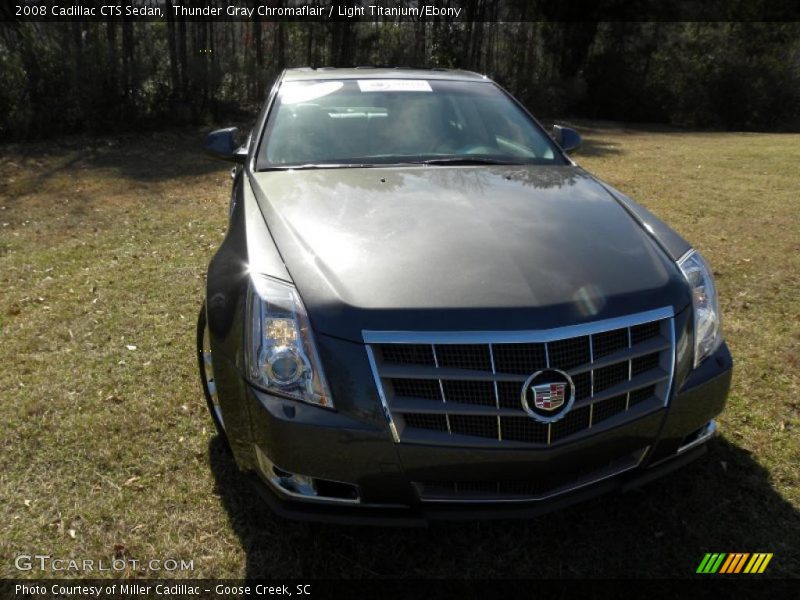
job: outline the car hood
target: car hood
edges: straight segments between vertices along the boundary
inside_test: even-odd
[[[589,174],[575,166],[496,166],[464,167],[421,167],[313,169],[254,173],[250,178],[261,210],[289,272],[304,301],[316,332],[362,342],[362,330],[397,330],[420,331],[547,329],[671,306],[677,312],[689,303],[688,290],[675,265],[627,211]]]

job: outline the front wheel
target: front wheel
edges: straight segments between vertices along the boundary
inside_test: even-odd
[[[198,361],[200,378],[208,409],[218,433],[228,443],[214,375],[213,360],[210,344],[210,334],[207,323],[205,303],[201,308],[198,318],[197,329],[197,345]]]

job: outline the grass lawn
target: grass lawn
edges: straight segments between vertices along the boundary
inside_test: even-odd
[[[731,399],[720,421],[722,434],[698,462],[634,493],[609,496],[532,521],[435,524],[427,530],[352,528],[284,522],[273,517],[241,478],[215,436],[196,377],[194,334],[206,265],[225,232],[230,179],[226,165],[207,160],[199,152],[199,131],[0,146],[0,379],[4,406],[0,428],[0,577],[26,576],[13,567],[18,553],[109,560],[114,557],[194,560],[194,570],[174,575],[205,577],[272,576],[340,577],[691,576],[705,552],[774,552],[767,574],[800,576],[800,136],[628,129],[595,124],[582,129],[588,139],[578,161],[664,218],[704,253],[715,269],[724,315],[724,328],[736,362]]]

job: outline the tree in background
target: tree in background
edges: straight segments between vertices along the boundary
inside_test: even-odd
[[[250,116],[263,101],[272,81],[285,67],[380,65],[462,68],[487,73],[542,116],[651,121],[716,129],[800,130],[800,23],[656,23],[577,21],[569,10],[545,3],[518,3],[519,22],[499,22],[498,3],[470,0],[463,3],[470,22],[297,22],[237,21],[191,22],[171,16],[164,22],[3,23],[0,27],[0,140],[27,139],[72,132],[102,132]]]

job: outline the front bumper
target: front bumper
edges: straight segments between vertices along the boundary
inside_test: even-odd
[[[562,508],[610,491],[633,488],[682,466],[705,452],[705,443],[715,432],[709,423],[724,409],[732,373],[732,359],[725,345],[688,376],[666,406],[618,427],[541,449],[484,449],[395,444],[387,428],[364,420],[278,398],[241,383],[250,425],[247,440],[231,440],[240,466],[250,472],[264,499],[276,513],[286,518],[368,524],[423,525],[431,520],[529,517]],[[564,481],[539,494],[509,502],[472,500],[464,502],[455,500],[423,498],[418,481],[445,480],[482,482],[498,480],[545,480],[559,474],[577,474],[572,485]],[[308,499],[289,494],[264,477],[256,455],[259,451],[283,471],[334,482],[348,482],[358,488],[358,503],[327,502],[323,497]],[[617,471],[608,467],[621,457],[635,457],[634,462],[621,462]]]
[[[655,465],[591,485],[546,501],[508,504],[469,504],[402,506],[397,505],[354,507],[290,501],[280,495],[260,477],[253,473],[248,476],[257,492],[275,514],[284,519],[354,525],[412,527],[425,527],[432,521],[465,521],[478,519],[491,520],[531,518],[568,507],[601,495],[615,491],[629,491],[665,475],[693,461],[706,453],[705,444],[694,448]]]

